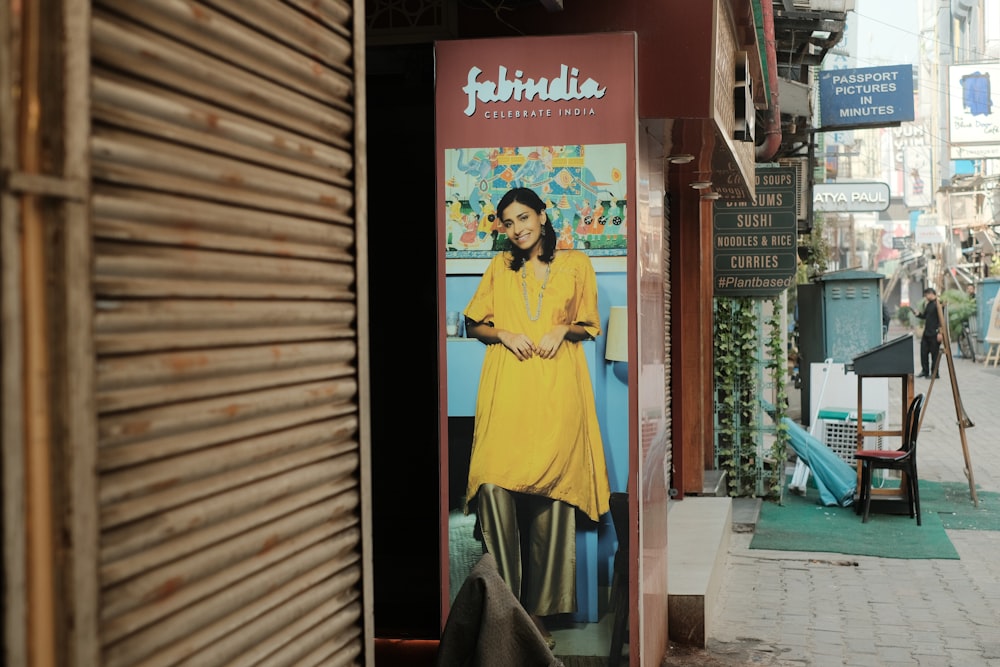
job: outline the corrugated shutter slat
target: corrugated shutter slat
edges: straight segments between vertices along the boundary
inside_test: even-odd
[[[272,0],[211,0],[211,5],[249,25],[268,33],[277,40],[301,52],[339,69],[349,69],[349,60],[351,56],[349,33],[346,28],[350,24],[352,13],[350,4],[339,0],[311,0],[305,3],[292,2],[301,13],[291,12]]]
[[[129,127],[148,136],[240,158],[255,164],[276,168],[321,180],[343,183],[352,165],[348,149],[335,142],[328,144],[239,115],[220,107],[148,87],[133,87],[112,72],[101,72],[94,80],[92,99],[93,120],[103,126]]]
[[[139,4],[131,0],[104,0],[103,5],[139,23],[152,26],[178,40],[215,58],[263,77],[278,85],[293,87],[329,106],[346,109],[352,86],[350,78],[325,66],[322,62],[308,57],[275,41],[264,39],[261,34],[205,4],[192,12],[190,3],[179,0],[146,0]],[[346,40],[340,39],[340,51],[348,50]]]
[[[222,589],[310,545],[323,540],[350,538],[356,521],[345,519],[337,521],[329,521],[329,512],[335,508],[332,502],[324,501],[243,534],[236,539],[227,540],[197,552],[187,558],[145,571],[124,582],[108,586],[106,606],[101,610],[106,618],[114,618],[117,626],[141,627],[198,599]],[[175,582],[194,579],[202,581],[201,586],[174,592]],[[155,608],[145,604],[153,599],[159,603]],[[357,541],[348,543],[353,548]]]
[[[133,230],[126,240],[155,242],[176,245],[176,234],[184,234],[180,244],[187,247],[214,247],[238,251],[266,251],[284,256],[309,257],[319,253],[332,253],[331,260],[354,261],[349,251],[354,242],[353,229],[345,224],[333,224],[230,205],[191,200],[173,195],[145,191],[123,190],[104,187],[93,197],[92,204],[97,237],[102,238],[101,229],[104,224],[126,221]],[[218,245],[198,242],[204,237],[224,239],[225,243]]]
[[[162,542],[155,547],[132,553],[126,558],[114,561],[113,554],[106,553],[100,574],[102,584],[107,585],[128,579],[147,570],[173,562],[229,539],[237,539],[267,523],[283,517],[289,517],[295,512],[327,499],[332,501],[331,511],[349,514],[357,508],[357,498],[343,492],[352,486],[342,481],[337,483],[327,483],[287,496],[263,506],[255,508],[224,523],[205,529],[189,531],[168,542]]]
[[[121,600],[126,597],[137,598],[142,593],[148,603],[136,608],[116,610],[115,618],[105,625],[106,640],[113,641],[153,626],[164,618],[203,599],[240,586],[252,575],[270,572],[272,568],[289,561],[292,556],[324,543],[333,553],[340,553],[347,562],[354,563],[356,557],[350,555],[359,543],[360,537],[357,530],[349,526],[328,521],[311,528],[289,520],[284,520],[300,530],[297,534],[291,535],[273,548],[267,548],[267,541],[261,553],[255,554],[250,548],[262,549],[260,544],[245,545],[246,551],[241,553],[226,553],[232,560],[224,562],[214,559],[202,558],[196,561],[185,560],[183,579],[167,567],[143,577],[122,592]],[[189,587],[175,594],[164,595],[164,591],[171,591],[176,582],[189,578],[192,574],[197,575],[198,587]],[[317,509],[329,510],[327,506],[318,504]],[[206,550],[209,555],[216,555],[210,550]],[[277,535],[272,528],[270,535]],[[174,579],[163,578],[172,575]]]
[[[100,499],[105,505],[141,496],[153,490],[158,491],[230,470],[236,465],[242,466],[270,460],[287,453],[329,442],[339,443],[330,455],[337,455],[354,447],[354,443],[346,439],[357,430],[357,420],[353,414],[338,418],[307,421],[298,426],[280,429],[249,438],[243,438],[225,447],[208,447],[177,457],[152,461],[103,474]]]
[[[332,109],[297,91],[274,83],[249,71],[226,63],[174,40],[167,39],[154,30],[144,28],[113,15],[95,11],[93,26],[93,55],[102,65],[142,78],[161,82],[170,89],[190,92],[196,98],[213,102],[259,119],[322,140],[332,135],[348,136],[352,119],[348,112]]]

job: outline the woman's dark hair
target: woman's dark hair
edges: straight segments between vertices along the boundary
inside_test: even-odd
[[[528,188],[513,188],[504,194],[497,205],[496,212],[497,217],[502,220],[503,213],[507,207],[516,202],[525,206],[540,214],[545,211],[546,206],[542,200],[535,191]],[[542,230],[542,250],[539,258],[544,262],[548,263],[552,262],[554,258],[557,240],[555,231],[547,215]],[[519,271],[525,260],[529,258],[528,253],[519,249],[508,240],[508,250],[513,256],[510,267],[514,271]]]

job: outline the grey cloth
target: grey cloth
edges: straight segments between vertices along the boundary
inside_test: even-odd
[[[531,619],[499,574],[495,559],[487,552],[479,561],[466,579],[458,593],[452,606],[442,634],[437,657],[437,667],[564,667],[562,661],[555,657]]]

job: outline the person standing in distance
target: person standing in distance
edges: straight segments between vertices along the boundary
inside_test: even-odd
[[[557,237],[541,199],[531,188],[516,188],[505,192],[495,210],[509,241],[509,249],[494,255],[465,311],[467,335],[487,344],[476,403],[474,432],[466,499],[466,513],[475,507],[478,535],[497,562],[498,570],[551,646],[555,645],[541,617],[576,612],[576,511],[595,521],[609,510],[610,488],[588,365],[581,343],[600,334],[596,276],[588,255],[576,250],[556,250]]]
[[[940,349],[943,338],[936,300],[937,296],[936,291],[931,287],[927,287],[923,292],[925,303],[923,310],[915,315],[924,321],[924,326],[920,344],[921,373],[917,377],[924,378],[929,378]]]

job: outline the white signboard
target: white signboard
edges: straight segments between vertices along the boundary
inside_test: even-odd
[[[991,311],[990,319],[986,336],[986,341],[991,344],[1000,344],[1000,298],[995,298]]]
[[[814,185],[813,195],[814,212],[866,212],[887,210],[889,203],[889,184],[881,182],[857,182],[818,183]]]
[[[903,149],[904,192],[903,196],[905,205],[911,208],[930,206],[933,202],[931,165],[932,163],[931,150],[929,146],[908,146]]]
[[[972,144],[961,145],[949,144],[949,159],[954,160],[966,160],[981,159],[1000,158],[1000,140],[996,144],[986,144],[970,145]]]
[[[1000,63],[996,62],[953,65],[948,67],[949,131],[949,141],[953,144],[1000,144]]]
[[[941,244],[946,242],[946,231],[944,225],[935,225],[923,226],[917,225],[915,232],[915,241],[919,244]]]

